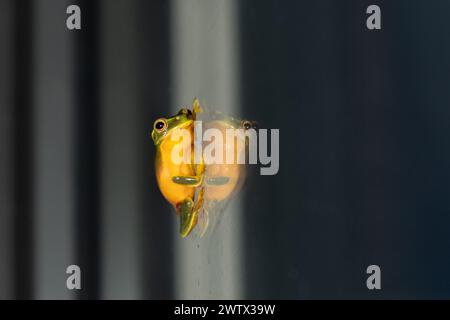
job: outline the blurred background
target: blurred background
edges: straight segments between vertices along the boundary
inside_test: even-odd
[[[240,299],[450,298],[450,81],[450,2],[444,0],[422,1],[309,0],[301,1],[174,0],[168,1],[120,0],[114,1],[0,0],[0,299]],[[189,105],[196,95],[207,108],[221,109],[234,116],[257,120],[262,128],[280,128],[280,172],[274,176],[250,175],[244,190],[231,203],[215,233],[204,239],[178,237],[178,219],[156,186],[153,168],[154,147],[149,135],[154,119],[172,114],[184,105]],[[82,267],[82,291],[66,289],[66,268],[73,263]],[[373,264],[381,266],[382,290],[370,291],[366,288],[366,267]],[[366,28],[366,8],[373,3],[381,7],[382,30],[370,31]],[[72,4],[80,5],[82,30],[66,29],[66,8]]]

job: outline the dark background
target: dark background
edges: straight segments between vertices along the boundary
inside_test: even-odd
[[[242,297],[254,299],[275,298],[300,299],[323,298],[450,298],[450,194],[450,24],[450,2],[444,0],[422,1],[286,1],[260,0],[237,2],[237,28],[239,36],[240,99],[244,116],[258,121],[263,127],[280,129],[280,172],[274,176],[252,176],[243,192],[242,244]],[[153,147],[148,134],[156,117],[169,114],[173,87],[171,55],[171,3],[167,1],[0,1],[0,297],[4,298],[109,298],[111,292],[121,291],[121,298],[177,298],[172,211],[158,192],[153,173]],[[75,260],[83,269],[83,290],[72,296],[64,292],[66,274],[58,262]],[[65,27],[65,8],[70,4],[81,5],[83,30],[69,33]],[[366,290],[366,268],[375,263],[382,269],[382,291]],[[368,31],[365,10],[372,3],[382,7],[382,30]],[[126,265],[130,257],[138,261],[135,270]],[[61,285],[63,294],[53,288]]]

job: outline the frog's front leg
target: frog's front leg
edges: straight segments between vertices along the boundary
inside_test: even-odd
[[[203,163],[203,161],[195,166],[195,175],[185,176],[174,176],[172,177],[172,181],[177,184],[189,186],[196,187],[200,186],[203,182],[203,179],[205,167]]]
[[[193,210],[194,208],[194,201],[190,198],[186,198],[185,200],[178,205],[177,206],[178,212],[179,210],[180,220],[180,234],[183,238],[184,237],[188,236],[197,223],[197,218],[196,214],[197,212]]]
[[[174,176],[173,178],[172,176],[172,181],[177,184],[195,187],[199,186],[202,182],[202,178],[199,176]]]
[[[206,185],[215,186],[219,186],[227,184],[230,180],[230,178],[225,176],[210,176],[205,178],[205,183]]]

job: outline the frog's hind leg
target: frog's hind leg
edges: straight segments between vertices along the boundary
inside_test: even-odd
[[[200,237],[203,237],[208,227],[209,223],[209,216],[208,212],[204,206],[204,195],[205,189],[203,186],[198,193],[197,195],[197,199],[196,203],[194,207],[194,211],[198,217],[198,225],[199,231],[198,233]]]
[[[197,223],[197,212],[193,210],[194,208],[194,202],[191,198],[187,198],[177,206],[178,212],[179,210],[180,220],[180,234],[183,238],[184,237],[188,236]]]
[[[203,209],[203,200],[204,188],[200,188],[202,189],[199,191],[195,202],[190,198],[185,199],[177,208],[178,208],[180,216],[180,233],[182,237],[188,236],[197,224],[200,217],[200,236],[203,236],[208,226],[208,214]]]
[[[200,213],[199,214],[199,227],[198,225],[199,231],[199,236],[202,237],[204,236],[208,228],[209,224],[209,213],[207,209],[206,208],[202,208]]]

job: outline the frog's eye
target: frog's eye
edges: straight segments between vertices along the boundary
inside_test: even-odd
[[[157,132],[161,132],[167,129],[168,125],[167,121],[166,120],[161,118],[162,119],[157,119],[154,123],[154,128]]]
[[[249,121],[243,121],[242,125],[245,130],[249,130],[252,126],[251,122]]]

